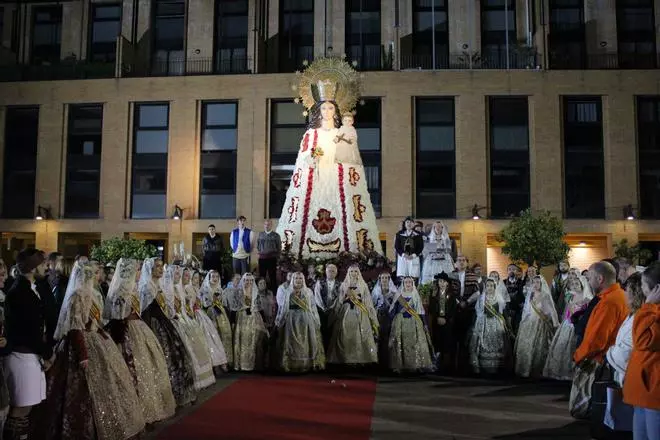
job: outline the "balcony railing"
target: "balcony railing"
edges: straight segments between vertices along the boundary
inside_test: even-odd
[[[400,69],[405,70],[417,69],[420,70],[439,70],[454,69],[458,70],[475,69],[535,69],[540,63],[539,57],[535,52],[529,53],[521,53],[513,52],[508,54],[488,55],[484,55],[476,53],[450,54],[436,54],[434,64],[433,55],[402,54],[401,58]]]
[[[149,68],[141,67],[135,64],[124,64],[122,67],[122,77],[146,77],[179,76],[214,75],[237,74],[251,73],[248,67],[249,62],[249,58],[245,57],[233,57],[233,58],[222,60],[215,60],[212,58],[199,58],[183,60],[182,59],[170,60],[154,60]]]
[[[0,82],[31,81],[67,80],[84,79],[88,79],[111,78],[115,76],[115,63],[92,63],[84,61],[64,61],[66,62],[48,65],[28,65],[20,64],[0,66]]]
[[[591,54],[577,57],[559,52],[550,54],[549,63],[550,70],[609,70],[620,69],[624,70],[643,69],[656,69],[660,64],[660,59],[657,54],[639,54],[617,53]]]

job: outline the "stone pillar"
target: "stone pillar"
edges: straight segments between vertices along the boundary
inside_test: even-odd
[[[529,118],[528,122],[530,138],[530,195],[532,210],[548,210],[558,216],[562,216],[564,195],[563,188],[562,145],[561,120],[561,107],[559,99],[545,99],[533,95],[528,98],[529,102]]]
[[[616,53],[617,49],[616,12],[616,0],[585,0],[585,7],[586,39],[587,54],[593,54]]]
[[[100,191],[99,200],[99,217],[115,222],[119,222],[125,219],[127,200],[129,205],[131,198],[130,191],[126,184],[130,181],[130,163],[129,158],[133,149],[129,141],[132,124],[126,124],[129,119],[129,107],[125,101],[118,100],[105,103],[103,107],[103,123],[101,161]]]
[[[3,134],[0,138],[0,170],[4,170],[5,146],[5,137]],[[6,106],[0,106],[0,133],[5,133],[6,111]],[[4,178],[0,178],[0,217],[3,215],[2,210],[4,194],[3,187],[4,189]]]
[[[517,41],[523,42],[523,44],[527,44],[528,33],[531,33],[533,25],[531,13],[531,5],[534,0],[515,0],[515,8],[516,12],[515,16],[516,22],[516,29]]]
[[[381,173],[383,177],[382,183],[381,194],[386,195],[382,197],[382,217],[393,217],[402,218],[412,214],[413,191],[413,176],[412,171],[414,164],[413,160],[412,135],[412,108],[409,94],[399,88],[392,88],[386,97],[381,98],[382,113],[381,118],[382,134],[381,157]]]
[[[265,163],[265,150],[267,143],[265,139],[266,122],[258,116],[266,117],[269,112],[263,111],[255,113],[253,95],[243,97],[238,104],[238,115],[237,142],[238,146],[237,155],[236,186],[236,216],[243,215],[248,218],[248,223],[253,223],[255,215],[262,218],[265,193],[263,189],[265,184],[264,167]],[[257,139],[261,140],[259,152],[254,152]],[[264,97],[260,102],[265,104],[268,98]],[[257,205],[256,195],[261,201],[261,205]],[[257,161],[255,154],[264,159]],[[255,121],[255,116],[260,119]]]
[[[170,106],[168,164],[168,183],[166,217],[169,217],[174,210],[175,205],[179,205],[184,211],[183,220],[197,217],[193,209],[197,204],[199,189],[199,159],[198,146],[199,138],[197,134],[199,121],[195,115],[201,114],[197,110],[197,100],[190,98],[184,98],[171,101]],[[178,226],[172,230],[176,233],[174,240],[178,240]],[[188,115],[185,117],[177,117],[173,115]]]
[[[258,63],[258,46],[257,42],[258,34],[258,25],[254,23],[258,13],[257,10],[258,0],[248,2],[247,45],[246,51],[247,57],[247,67],[249,71],[256,72]],[[210,38],[207,36],[211,43],[211,48],[213,48],[213,39],[215,38],[214,25],[211,28]],[[214,17],[211,21],[215,21]]]
[[[214,10],[215,2],[211,0],[206,1],[189,1],[186,20],[187,24],[187,60],[204,60],[195,68],[205,68],[207,64],[210,71],[212,67],[214,40]],[[250,20],[247,26],[251,27],[252,22]],[[248,2],[252,5],[255,2]],[[255,8],[252,6],[252,12]],[[251,36],[251,32],[247,35]]]
[[[478,26],[480,22],[480,16],[478,8],[474,1],[449,0],[448,5],[449,55],[460,54],[467,51],[471,52],[480,51],[480,40],[478,30]]]
[[[486,102],[484,96],[478,92],[473,94],[463,94],[455,98],[455,113],[456,117],[455,128],[456,150],[456,204],[457,217],[466,217],[470,215],[470,210],[474,204],[485,207],[489,205],[488,194],[488,180],[489,170],[486,135]]]
[[[63,121],[65,121],[65,108],[61,103],[56,102],[39,106],[39,111],[38,144],[36,178],[36,186],[35,209],[39,205],[50,208],[53,217],[57,218],[61,216],[61,193],[64,189],[62,184],[63,180],[62,172],[65,166],[64,159],[64,145],[65,137],[63,133]]]
[[[603,108],[603,126],[605,194],[606,218],[614,220],[622,219],[624,206],[632,204],[635,208],[639,199],[637,189],[637,161],[635,131],[636,124],[635,113],[631,110],[635,108],[634,96],[614,91],[602,98]]]
[[[322,57],[325,55],[327,47],[332,39],[332,29],[330,26],[326,26],[326,23],[332,23],[332,7],[330,4],[330,0],[306,0],[309,1],[314,1],[314,57]]]
[[[62,21],[61,44],[61,58],[67,58],[73,55],[78,60],[86,58],[86,52],[84,43],[86,31],[87,16],[89,8],[87,2],[77,2],[66,2],[62,3]]]

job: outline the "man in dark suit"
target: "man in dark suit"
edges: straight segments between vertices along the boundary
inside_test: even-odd
[[[438,367],[444,374],[454,372],[456,367],[456,341],[454,337],[454,331],[455,317],[458,303],[455,291],[451,288],[449,274],[442,272],[434,277],[434,287],[429,302],[429,327],[435,352],[436,352],[438,363]]]
[[[465,255],[459,254],[456,261],[456,269],[450,276],[453,293],[456,297],[458,301],[458,307],[456,311],[454,326],[454,334],[457,347],[457,356],[458,372],[469,372],[469,333],[475,318],[475,304],[479,291],[477,277],[475,274],[468,270],[469,260]]]

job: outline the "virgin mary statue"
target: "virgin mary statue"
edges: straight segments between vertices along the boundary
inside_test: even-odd
[[[295,102],[301,101],[307,110],[304,114],[308,116],[308,128],[303,136],[277,230],[281,237],[285,252],[304,258],[331,258],[344,251],[357,252],[382,251],[373,208],[367,186],[365,170],[360,159],[355,130],[352,126],[353,110],[359,96],[359,77],[356,71],[341,58],[323,58],[315,61],[299,76],[300,82],[294,87],[301,95]]]

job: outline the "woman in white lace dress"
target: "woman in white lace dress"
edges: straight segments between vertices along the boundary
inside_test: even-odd
[[[434,276],[443,272],[452,273],[454,269],[454,262],[452,256],[452,243],[448,233],[448,228],[443,222],[434,222],[430,231],[424,244],[422,274],[420,284],[430,283],[434,281]]]
[[[547,282],[541,276],[537,275],[531,281],[529,292],[526,298],[515,346],[515,374],[521,377],[541,377],[552,339],[556,328],[559,324],[553,300]]]

